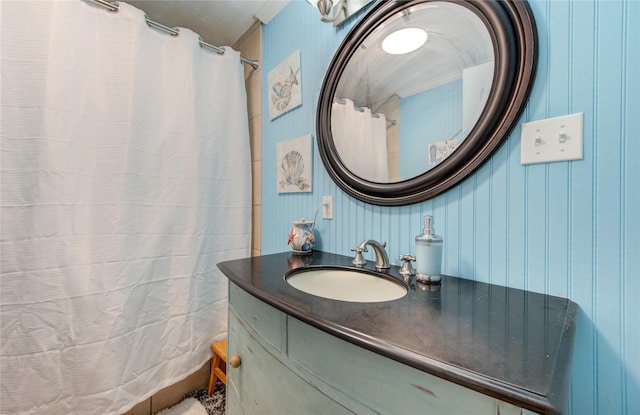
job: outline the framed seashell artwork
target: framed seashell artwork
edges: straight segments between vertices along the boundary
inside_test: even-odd
[[[281,142],[276,144],[277,168],[277,183],[278,193],[307,192],[312,192],[312,159],[311,146],[312,144],[311,135],[307,135],[289,141]]]
[[[300,65],[300,52],[298,50],[284,60],[277,66],[269,72],[268,76],[269,112],[269,119],[272,120],[297,107],[302,104],[301,96]]]

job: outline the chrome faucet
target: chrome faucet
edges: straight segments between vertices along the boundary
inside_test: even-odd
[[[387,253],[385,249],[386,245],[386,241],[381,243],[375,240],[369,239],[364,241],[357,247],[352,249],[352,251],[356,252],[356,256],[353,261],[353,264],[359,267],[365,265],[366,262],[360,253],[364,252],[368,252],[367,246],[371,246],[375,253],[376,258],[376,262],[375,266],[376,270],[384,272],[390,268],[389,259]]]

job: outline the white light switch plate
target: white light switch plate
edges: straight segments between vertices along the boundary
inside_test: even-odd
[[[583,113],[575,114],[522,124],[521,129],[521,164],[529,164],[583,159]]]

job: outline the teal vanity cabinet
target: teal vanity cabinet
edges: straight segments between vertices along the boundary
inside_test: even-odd
[[[577,307],[568,300],[449,277],[444,278],[441,288],[411,285],[407,297],[389,302],[373,303],[350,303],[316,297],[289,287],[283,275],[292,268],[350,264],[350,258],[315,251],[312,257],[301,258],[285,253],[225,262],[218,265],[230,280],[229,295],[228,357],[239,356],[240,364],[227,370],[227,414],[462,414],[510,414],[563,413],[568,385]],[[397,276],[395,266],[389,274]]]
[[[287,357],[286,348],[286,332],[287,322],[286,315],[258,300],[231,284],[230,289],[229,332],[228,342],[230,352],[241,357],[240,365],[236,368],[229,368],[227,380],[227,414],[352,414],[349,409],[328,397],[315,387],[313,382],[307,382]]]

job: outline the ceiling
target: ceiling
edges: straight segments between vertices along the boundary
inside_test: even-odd
[[[218,46],[232,46],[251,26],[257,19],[266,24],[292,0],[128,0],[125,2],[144,11],[149,19],[170,27],[182,27],[187,28],[200,35],[205,42]]]

